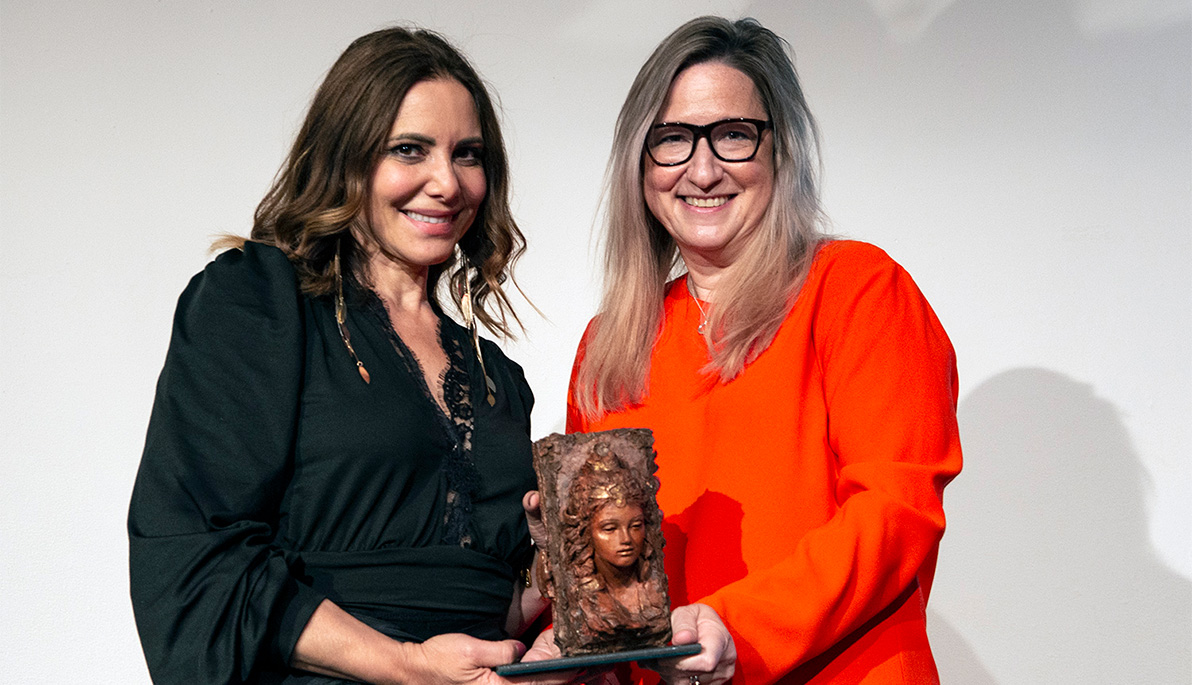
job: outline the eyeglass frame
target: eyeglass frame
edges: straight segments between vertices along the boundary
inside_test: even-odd
[[[697,125],[680,122],[661,122],[650,127],[643,145],[647,155],[655,165],[663,167],[672,167],[681,165],[690,161],[696,150],[701,139],[707,139],[709,149],[718,160],[727,163],[734,163],[747,162],[753,160],[759,151],[763,136],[766,131],[772,129],[772,121],[739,117],[719,120],[705,125]],[[710,136],[711,131],[716,127],[728,123],[748,123],[754,125],[758,130],[758,138],[753,152],[747,158],[732,160],[726,159],[717,152]],[[663,163],[654,158],[648,142],[650,132],[663,127],[678,127],[686,129],[692,133],[693,137],[690,151],[687,157],[677,162]]]

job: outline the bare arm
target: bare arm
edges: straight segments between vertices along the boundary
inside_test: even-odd
[[[326,675],[380,684],[415,683],[506,683],[491,671],[491,667],[514,662],[525,652],[525,646],[515,640],[491,642],[460,634],[439,635],[420,644],[400,642],[384,635],[355,618],[328,600],[324,600],[315,611],[296,643],[291,661],[292,667]]]

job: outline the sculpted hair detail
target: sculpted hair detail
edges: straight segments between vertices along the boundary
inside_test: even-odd
[[[606,505],[635,506],[642,510],[647,528],[660,524],[652,515],[653,508],[647,506],[647,495],[644,486],[633,478],[633,472],[612,452],[603,456],[594,454],[585,462],[570,489],[567,506],[563,513],[563,550],[569,567],[575,573],[577,586],[582,589],[578,601],[588,626],[602,635],[613,636],[625,631],[642,630],[641,619],[616,602],[602,604],[598,595],[604,588],[595,560],[596,555],[591,529],[601,510]],[[634,577],[637,583],[650,582],[656,552],[646,536],[634,572]],[[644,606],[634,610],[649,612],[665,608]]]
[[[808,108],[785,41],[752,19],[732,21],[717,17],[699,17],[678,28],[659,45],[640,70],[619,113],[606,175],[604,293],[599,313],[587,335],[577,373],[573,401],[582,413],[593,418],[638,400],[645,394],[651,350],[661,328],[665,287],[681,260],[673,239],[648,210],[643,195],[644,141],[676,76],[691,65],[719,61],[746,74],[752,80],[772,124],[775,177],[773,199],[750,245],[720,280],[704,334],[711,360],[708,369],[727,383],[770,344],[805,279],[816,249],[823,239],[819,192],[818,129]]]
[[[509,210],[509,173],[507,157],[494,106],[482,79],[464,57],[444,39],[433,32],[396,27],[370,33],[355,40],[336,61],[316,93],[294,145],[267,195],[257,207],[250,239],[280,247],[295,266],[303,292],[315,295],[331,294],[334,280],[333,259],[337,242],[343,241],[343,260],[360,283],[370,283],[366,265],[353,233],[379,244],[364,218],[372,174],[384,150],[385,142],[402,101],[409,89],[418,82],[440,78],[455,79],[469,91],[475,104],[483,138],[487,191],[473,224],[459,243],[474,268],[471,281],[476,316],[493,332],[511,335],[510,319],[520,324],[502,287],[526,243]],[[429,269],[428,298],[437,309],[436,285],[445,273],[451,283],[450,295],[458,308],[465,269],[455,258]],[[216,241],[216,247],[236,247],[245,241],[230,237]]]

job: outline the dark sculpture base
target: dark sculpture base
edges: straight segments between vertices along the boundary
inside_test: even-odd
[[[638,649],[602,654],[594,654],[530,662],[515,663],[499,666],[493,669],[498,676],[512,676],[566,670],[575,670],[610,665],[630,661],[642,661],[673,658],[697,654],[703,649],[697,644],[676,645]]]

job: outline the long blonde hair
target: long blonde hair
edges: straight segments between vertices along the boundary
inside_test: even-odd
[[[643,195],[644,142],[676,76],[689,66],[718,61],[739,70],[751,78],[772,124],[775,178],[772,201],[750,243],[720,280],[705,332],[710,361],[706,371],[718,374],[721,382],[728,382],[770,345],[804,281],[817,246],[824,238],[818,188],[819,164],[819,132],[805,100],[785,41],[750,17],[733,22],[708,15],[688,22],[669,35],[655,50],[638,73],[618,117],[606,177],[604,292],[601,307],[587,338],[573,396],[580,411],[591,419],[641,400],[647,391],[651,350],[661,330],[665,287],[681,261],[674,240],[647,208]]]
[[[295,266],[302,291],[313,296],[331,294],[335,284],[334,255],[341,242],[345,267],[361,282],[368,285],[367,260],[352,234],[361,235],[380,245],[364,217],[370,179],[382,155],[388,134],[404,97],[415,83],[442,78],[456,80],[470,92],[475,105],[484,143],[483,167],[488,188],[475,220],[458,245],[474,269],[469,273],[476,317],[492,332],[511,335],[510,320],[520,323],[502,287],[526,244],[509,207],[509,166],[495,108],[483,81],[465,57],[438,34],[428,30],[393,27],[364,35],[353,42],[336,61],[316,93],[299,134],[270,191],[256,209],[250,240],[278,246]],[[432,306],[439,307],[435,286],[443,276],[451,282],[450,295],[458,308],[468,268],[454,257],[429,269],[427,289]],[[245,239],[228,235],[216,241],[215,248],[241,247]]]

